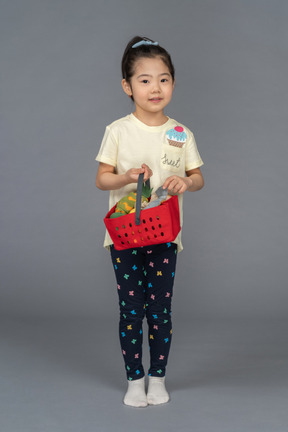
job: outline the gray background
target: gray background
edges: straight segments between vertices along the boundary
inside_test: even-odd
[[[174,301],[175,340],[171,356],[171,386],[181,402],[173,418],[179,414],[178,430],[188,431],[194,420],[197,432],[232,430],[229,420],[248,418],[247,423],[237,422],[240,431],[287,431],[288,420],[285,409],[281,410],[281,387],[287,398],[287,370],[282,374],[287,358],[284,329],[288,306],[287,281],[287,145],[288,5],[286,1],[186,0],[176,2],[160,0],[91,1],[1,0],[0,29],[1,53],[1,292],[0,314],[5,368],[2,398],[4,431],[72,431],[81,429],[85,417],[86,431],[112,429],[96,409],[111,403],[119,408],[123,390],[123,367],[116,333],[118,313],[114,276],[108,253],[102,247],[104,232],[103,218],[108,208],[108,193],[95,189],[97,164],[94,160],[107,124],[131,112],[132,105],[121,89],[120,61],[127,41],[137,33],[159,41],[170,52],[176,68],[176,89],[166,114],[187,125],[194,133],[204,165],[202,170],[207,184],[202,191],[185,195],[184,222],[184,252],[179,255]],[[238,411],[231,407],[230,416],[223,415],[222,406],[229,406],[231,394],[219,394],[219,388],[227,378],[227,366],[238,362],[242,404],[249,401],[249,408]],[[253,393],[269,383],[269,375],[279,399],[271,411],[267,392],[262,406]],[[160,430],[173,430],[175,423],[164,419],[172,409],[170,405],[154,416]],[[187,385],[187,373],[200,379],[195,396],[193,418],[189,419],[192,386]],[[79,405],[72,397],[77,387],[79,401],[91,397],[91,405]],[[119,361],[110,374],[106,353]],[[67,406],[56,404],[46,408],[57,395],[67,402]],[[78,380],[85,377],[91,388],[80,390]],[[9,380],[25,367],[20,381]],[[192,350],[186,361],[180,356],[188,347]],[[260,367],[265,356],[270,373]],[[46,396],[40,391],[53,379]],[[95,403],[95,376],[100,384]],[[15,403],[19,413],[24,416],[13,417]],[[28,389],[25,395],[19,392],[19,385]],[[247,364],[240,355],[249,352]],[[64,383],[62,366],[68,373]],[[179,383],[179,360],[182,379]]]

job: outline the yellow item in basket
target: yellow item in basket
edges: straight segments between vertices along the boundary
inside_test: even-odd
[[[128,214],[136,207],[136,192],[131,192],[120,200],[117,204],[116,207],[115,212],[111,214],[110,218],[115,218],[123,215]],[[150,188],[145,184],[144,183],[142,190],[142,198],[141,202],[148,201],[151,195],[152,189]]]

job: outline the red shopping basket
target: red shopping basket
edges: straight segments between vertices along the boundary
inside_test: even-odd
[[[172,242],[181,230],[180,223],[178,195],[173,196],[162,204],[153,208],[141,211],[141,199],[144,174],[140,174],[138,180],[137,188],[136,209],[135,213],[125,215],[115,218],[110,219],[110,215],[114,212],[117,204],[108,212],[104,219],[104,222],[114,244],[115,250],[122,250],[126,249],[152,245],[161,243]]]

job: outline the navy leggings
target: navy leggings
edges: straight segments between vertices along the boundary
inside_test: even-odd
[[[172,334],[171,311],[171,301],[173,293],[173,287],[177,254],[177,245],[173,243],[165,243],[157,245],[119,251],[115,250],[114,246],[111,246],[111,256],[116,276],[120,310],[119,335],[128,380],[134,380],[142,378],[144,374],[142,362],[142,345],[143,337],[142,324],[145,314],[147,319],[149,331],[150,365],[148,375],[153,376],[164,377],[170,348]]]

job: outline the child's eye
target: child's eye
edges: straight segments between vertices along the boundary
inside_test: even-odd
[[[149,81],[146,79],[145,79],[141,81],[142,83],[147,84]]]
[[[168,79],[167,78],[163,78],[162,80],[161,78],[161,82],[168,82]]]

